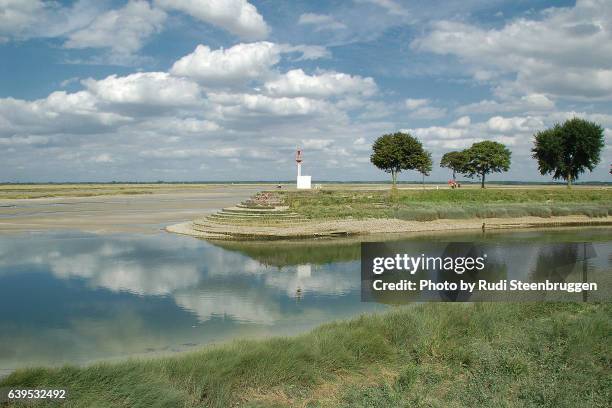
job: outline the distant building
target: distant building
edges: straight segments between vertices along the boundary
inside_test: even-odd
[[[302,150],[298,148],[296,153],[297,173],[297,189],[311,189],[311,176],[301,176],[301,165],[303,161]]]

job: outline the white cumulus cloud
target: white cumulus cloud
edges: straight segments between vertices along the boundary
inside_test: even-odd
[[[335,95],[350,94],[360,94],[365,96],[369,96],[375,93],[377,89],[375,82],[372,78],[365,78],[337,72],[324,72],[319,74],[311,75],[306,74],[302,69],[294,69],[273,80],[267,82],[263,85],[267,92],[273,95],[290,96],[302,96],[318,98],[322,98]]]
[[[26,39],[34,37],[52,37],[61,36],[85,26],[91,22],[100,12],[99,8],[100,2],[93,0],[77,0],[69,6],[63,6],[60,2],[54,1],[30,0],[0,0],[0,44],[3,40],[14,39]]]
[[[124,55],[129,55],[139,50],[150,36],[162,29],[166,16],[164,11],[153,7],[145,0],[131,0],[122,8],[109,11],[98,16],[87,26],[70,34],[64,46],[68,48],[111,48],[114,52]]]
[[[275,98],[260,94],[211,93],[208,94],[209,99],[213,104],[217,104],[221,112],[226,114],[233,115],[262,114],[276,116],[299,116],[325,112],[333,108],[326,102],[304,97],[293,97],[295,98],[283,97]]]
[[[515,74],[514,82],[506,85],[510,92],[521,94],[542,94],[574,99],[612,99],[612,3],[608,0],[577,0],[575,7],[547,9],[536,18],[519,18],[498,29],[488,29],[458,21],[441,21],[434,23],[431,32],[411,43],[413,49],[441,54],[455,55],[472,69],[477,79],[488,80],[496,74]]]
[[[200,90],[197,84],[187,79],[174,77],[164,72],[142,72],[120,77],[115,74],[101,80],[89,79],[82,81],[86,88],[101,101],[117,104],[135,104],[165,106],[180,106],[196,104],[200,101]]]
[[[178,10],[188,14],[199,20],[218,26],[242,38],[249,40],[257,40],[266,38],[269,32],[269,28],[261,15],[254,6],[245,0],[208,0],[204,1],[196,0],[156,0],[157,5],[168,10]]]
[[[259,78],[267,74],[272,66],[280,61],[280,48],[272,42],[257,42],[245,44],[238,44],[226,49],[222,48],[212,51],[208,46],[198,45],[194,51],[175,62],[171,70],[172,74],[193,78],[206,84],[230,84]]]

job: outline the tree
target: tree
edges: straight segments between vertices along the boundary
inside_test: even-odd
[[[386,134],[378,138],[373,145],[373,151],[370,160],[376,167],[388,173],[391,173],[393,186],[395,189],[397,180],[397,175],[403,170],[417,170],[417,166],[422,158],[419,157],[425,152],[420,141],[409,134],[398,132],[399,133]]]
[[[552,174],[554,179],[562,179],[566,180],[568,188],[571,188],[572,182],[578,178],[587,168],[591,172],[599,162],[601,150],[604,146],[604,131],[601,126],[593,122],[577,118],[573,118],[561,124],[556,124],[551,128],[539,132],[535,134],[534,146],[532,150],[532,157],[537,160],[539,170],[542,175]]]
[[[510,168],[511,160],[511,152],[501,143],[490,141],[484,141],[482,142],[474,143],[471,147],[463,151],[465,155],[465,164],[461,171],[469,177],[473,177],[477,174],[481,179],[481,188],[485,188],[485,176],[490,173],[506,171]]]
[[[415,165],[416,170],[422,174],[422,184],[424,188],[424,180],[425,176],[429,176],[432,169],[432,164],[431,153],[427,151],[424,151],[416,157],[416,167]]]
[[[462,171],[466,160],[464,151],[452,151],[444,154],[441,159],[440,163],[440,167],[447,168],[451,169],[453,173],[453,180],[457,179],[456,178],[456,173],[462,173]]]

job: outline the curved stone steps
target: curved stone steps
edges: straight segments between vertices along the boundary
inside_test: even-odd
[[[238,226],[258,227],[259,226],[263,227],[270,226],[288,226],[306,223],[311,221],[306,219],[294,220],[273,220],[254,222],[250,220],[243,220],[229,219],[225,220],[211,219],[207,219],[205,220],[200,220],[194,221],[194,224],[202,227],[203,228],[213,228],[231,225]]]
[[[278,207],[272,206],[267,207],[259,206],[255,207],[247,206],[243,206],[239,204],[235,206],[238,209],[243,210],[262,211],[273,211]]]
[[[302,216],[295,213],[268,214],[242,214],[234,213],[218,212],[218,213],[210,214],[220,218],[247,218],[253,220],[260,218],[263,219],[268,219],[272,218],[277,219],[283,219],[298,218]]]
[[[238,204],[238,206],[250,208],[273,208],[284,204],[282,200],[275,200],[271,201],[269,200],[264,202],[247,200],[242,202]]]
[[[289,206],[279,206],[271,208],[255,208],[241,207],[239,205],[222,209],[222,211],[232,212],[251,213],[277,213],[284,212],[289,210]]]
[[[265,212],[267,213],[260,212],[242,212],[230,211],[222,210],[216,214],[223,214],[227,216],[239,216],[260,217],[264,217],[269,216],[276,217],[280,217],[292,215],[297,215],[297,213],[292,211],[272,212]]]
[[[290,222],[286,221],[282,221],[256,222],[240,220],[229,220],[225,221],[211,220],[207,220],[198,222],[199,225],[206,225],[219,226],[223,225],[228,226],[237,226],[254,227],[279,226],[277,227],[295,225],[302,224],[310,222],[306,220],[292,221]]]
[[[241,236],[248,237],[253,235],[252,231],[261,230],[266,231],[266,227],[271,228],[284,229],[296,225],[300,225],[311,221],[303,216],[291,210],[289,206],[283,205],[282,200],[267,196],[264,200],[260,197],[254,200],[248,200],[237,205],[230,207],[223,208],[218,212],[193,221],[192,226],[194,230],[206,234],[218,234],[225,237],[230,236],[234,237]]]
[[[246,232],[234,230],[230,232],[222,230],[217,230],[210,228],[199,228],[194,225],[193,230],[202,234],[208,239],[231,240],[237,240],[248,239],[257,237],[267,239],[284,239],[288,237],[295,238],[305,237],[304,238],[312,236],[312,234],[290,234],[284,235],[277,232],[263,233],[261,231],[257,232]],[[327,236],[348,235],[344,232],[336,233],[335,231],[330,233],[326,233],[316,234],[319,236]]]
[[[214,214],[196,220],[193,222],[201,223],[224,224],[241,224],[255,226],[260,225],[264,226],[274,224],[287,224],[309,222],[310,220],[304,217],[298,216],[300,217],[235,217],[221,216]]]

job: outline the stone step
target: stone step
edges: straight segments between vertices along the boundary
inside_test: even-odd
[[[212,214],[202,218],[206,219],[218,221],[232,220],[254,222],[266,222],[275,221],[290,222],[298,220],[307,220],[308,218],[297,215],[287,216],[282,217],[256,216],[238,216],[219,214]]]
[[[293,220],[267,220],[265,221],[261,220],[255,221],[249,220],[227,219],[205,219],[207,220],[197,222],[198,224],[221,225],[241,225],[254,227],[261,226],[284,225],[303,224],[310,221],[305,219]]]
[[[235,206],[242,209],[259,210],[273,210],[279,206],[275,205],[271,205],[267,206],[259,205],[247,205],[242,203]]]
[[[281,217],[289,215],[297,215],[297,213],[288,211],[277,212],[279,211],[271,212],[242,212],[238,211],[230,210],[229,211],[224,209],[216,214],[218,214],[253,217],[263,216],[264,217]]]
[[[271,235],[257,233],[241,232],[235,231],[231,233],[211,232],[206,230],[202,230],[196,229],[196,231],[202,232],[208,236],[215,237],[218,239],[226,240],[227,239],[233,239],[231,240],[258,237],[264,237],[268,239],[282,239],[282,236],[278,236],[274,234],[269,234]]]
[[[200,230],[205,229],[209,229],[211,230],[219,228],[225,230],[227,226],[240,226],[255,227],[278,226],[288,226],[306,223],[311,221],[304,219],[299,220],[281,221],[276,220],[272,221],[263,221],[256,223],[249,220],[234,220],[230,219],[226,220],[210,219],[205,219],[203,220],[197,220],[193,222],[194,228]]]
[[[287,211],[289,210],[289,206],[278,206],[270,208],[256,208],[240,207],[238,204],[237,206],[229,207],[224,208],[223,210],[230,211],[236,211],[254,213],[271,213]]]
[[[296,213],[291,213],[269,214],[244,214],[236,213],[218,212],[220,213],[210,214],[222,217],[250,218],[253,219],[260,218],[264,219],[269,218],[276,218],[280,219],[285,218],[293,218],[300,217],[300,215]]]

